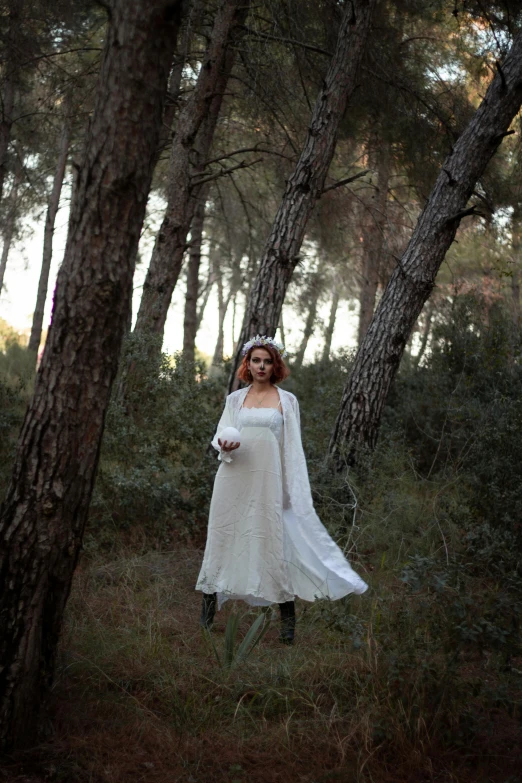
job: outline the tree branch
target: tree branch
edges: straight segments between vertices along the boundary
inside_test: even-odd
[[[262,157],[251,162],[243,161],[236,165],[228,168],[222,171],[217,173],[192,182],[190,186],[191,189],[222,177],[227,175],[239,169],[247,168],[255,165],[263,160]]]
[[[323,189],[321,195],[329,191],[345,185],[354,181],[364,176],[370,172],[370,168],[364,171],[350,177],[337,181]]]

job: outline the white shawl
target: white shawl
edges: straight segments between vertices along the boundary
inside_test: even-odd
[[[369,587],[354,571],[319,519],[314,509],[305,457],[301,440],[299,404],[293,393],[277,388],[279,395],[284,419],[282,456],[283,468],[283,522],[285,530],[285,557],[289,565],[294,593],[309,602],[322,597],[337,599],[351,593],[361,594]],[[239,428],[239,413],[250,386],[231,393],[228,397],[211,446],[221,453],[218,439],[223,429],[229,426]]]

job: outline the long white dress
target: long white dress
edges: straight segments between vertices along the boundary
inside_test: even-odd
[[[222,461],[216,475],[210,509],[206,550],[196,589],[206,593],[217,593],[219,606],[228,599],[241,599],[252,605],[265,605],[293,600],[296,595],[310,602],[323,597],[336,599],[351,593],[362,594],[368,586],[353,570],[318,518],[313,506],[300,434],[298,404],[294,395],[278,388],[283,413],[275,408],[246,408],[242,405],[249,388],[230,394],[212,444],[219,451],[218,437],[226,426],[235,426],[241,433],[241,446]]]

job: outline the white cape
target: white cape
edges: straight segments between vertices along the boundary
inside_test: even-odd
[[[314,509],[306,462],[301,440],[299,406],[296,397],[289,392],[278,388],[284,419],[282,457],[283,483],[283,521],[285,544],[284,550],[293,593],[304,600],[313,601],[319,598],[338,599],[351,593],[360,594],[366,591],[368,586],[351,567],[342,552],[319,519]],[[221,452],[218,439],[223,429],[230,426],[240,429],[239,412],[250,386],[229,395],[212,444],[217,451]]]

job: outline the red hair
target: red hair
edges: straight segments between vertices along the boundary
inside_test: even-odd
[[[238,379],[246,383],[251,382],[251,377],[248,365],[252,352],[257,349],[264,349],[270,354],[273,360],[273,373],[270,379],[272,383],[279,383],[288,377],[290,372],[278,350],[269,345],[264,345],[260,346],[253,346],[244,357],[237,372]]]

